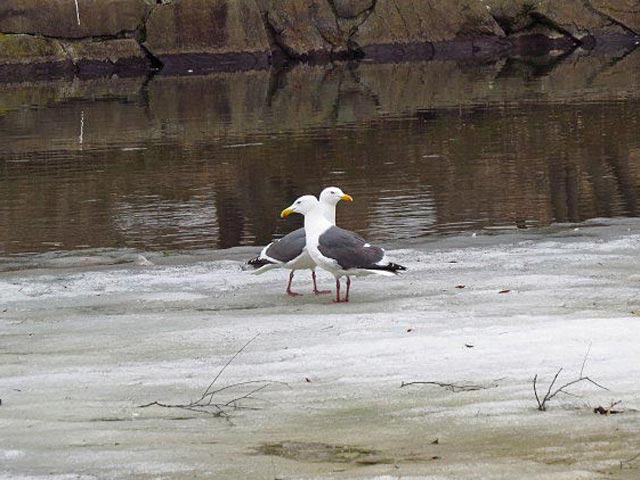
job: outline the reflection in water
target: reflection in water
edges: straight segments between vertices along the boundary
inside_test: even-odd
[[[194,194],[187,203],[166,200],[156,195],[137,197],[125,196],[113,205],[113,220],[114,226],[127,240],[127,245],[144,249],[147,246],[145,240],[151,237],[162,238],[164,245],[180,244],[182,248],[201,247],[207,240],[211,246],[215,243],[219,235],[217,220],[217,213],[215,205],[215,195],[211,193],[200,195]]]
[[[491,65],[465,65],[454,62],[438,62],[374,65],[298,66],[290,70],[229,73],[200,77],[157,77],[146,83],[136,79],[123,79],[0,85],[0,253],[18,253],[89,247],[134,247],[142,249],[221,248],[247,244],[262,244],[301,225],[302,218],[279,220],[278,212],[300,193],[318,193],[323,186],[336,184],[355,197],[355,203],[338,207],[339,223],[374,240],[410,239],[434,233],[502,226],[512,227],[582,220],[596,216],[637,215],[640,180],[640,50],[620,58],[575,55],[555,64],[531,65],[511,60]]]
[[[435,203],[427,186],[417,186],[413,188],[408,185],[404,187],[397,187],[393,190],[380,189],[379,196],[369,210],[368,229],[372,232],[376,232],[376,239],[412,238],[436,231],[437,221]]]

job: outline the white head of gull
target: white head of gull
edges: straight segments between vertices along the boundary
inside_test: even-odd
[[[349,195],[344,193],[339,187],[328,187],[323,189],[319,197],[319,206],[322,212],[323,217],[327,219],[332,225],[336,225],[336,205],[342,200],[353,202],[353,198]]]
[[[305,221],[306,248],[311,258],[317,265],[333,274],[336,280],[336,302],[349,302],[350,276],[355,276],[372,274],[387,275],[395,275],[398,271],[406,270],[406,267],[390,262],[382,248],[370,245],[360,236],[353,232],[337,227],[325,218],[317,201],[313,196],[306,195],[299,198],[289,207],[280,212],[283,218],[293,213],[298,213],[304,215]],[[341,301],[340,294],[340,279],[343,275],[347,277],[347,285],[345,298]]]
[[[306,240],[304,228],[300,228],[271,243],[265,247],[257,257],[247,263],[257,269],[252,273],[259,274],[274,268],[285,268],[291,270],[287,286],[286,293],[291,296],[301,295],[291,290],[295,270],[308,269],[312,270],[313,290],[315,295],[329,293],[331,291],[322,291],[317,288],[315,269],[316,265],[309,255],[306,249]],[[353,201],[352,196],[345,194],[339,187],[327,187],[321,192],[319,201],[312,196],[323,215],[331,224],[335,224],[336,204],[342,200]]]

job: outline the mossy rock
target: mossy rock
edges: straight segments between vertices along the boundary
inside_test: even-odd
[[[65,61],[65,53],[59,41],[38,36],[18,34],[0,34],[0,64],[27,63],[61,61]]]

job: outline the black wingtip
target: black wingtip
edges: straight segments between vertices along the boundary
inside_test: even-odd
[[[407,269],[406,267],[395,263],[391,263],[385,268],[394,273],[396,273],[399,271],[406,271]]]
[[[274,263],[264,258],[260,258],[259,256],[248,261],[247,264],[251,266],[256,269],[269,264],[270,264]]]
[[[376,265],[371,267],[367,267],[368,269],[373,270],[382,270],[391,272],[395,274],[396,274],[400,271],[406,271],[407,269],[406,267],[395,263],[390,263],[386,265]]]

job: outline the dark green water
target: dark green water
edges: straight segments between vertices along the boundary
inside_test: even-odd
[[[640,50],[617,58],[576,53],[566,59],[542,59],[535,63],[510,60],[488,65],[466,65],[453,62],[303,66],[284,71],[260,71],[192,77],[165,77],[0,85],[0,254],[14,254],[99,247],[131,247],[149,250],[216,248],[260,244],[301,225],[301,219],[280,220],[277,214],[301,193],[318,193],[323,186],[336,185],[355,197],[355,203],[339,206],[338,223],[379,242],[415,238],[437,233],[490,228],[529,227],[606,216],[636,216],[640,207]]]

